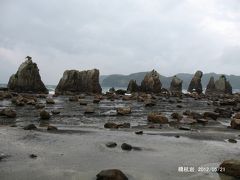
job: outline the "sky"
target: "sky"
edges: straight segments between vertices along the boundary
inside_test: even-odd
[[[171,76],[178,73],[193,73],[197,70],[201,70],[205,73],[211,72],[240,75],[240,0],[234,0],[66,0],[0,0],[0,83],[7,83],[10,76],[17,71],[20,64],[24,61],[26,56],[31,56],[38,65],[43,82],[47,84],[57,84],[64,71],[68,69],[86,70],[95,68],[99,69],[101,75],[116,74],[127,74],[155,69],[162,75]]]

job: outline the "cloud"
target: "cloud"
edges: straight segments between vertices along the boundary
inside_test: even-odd
[[[7,82],[9,76],[16,71],[22,60],[29,54],[38,64],[43,81],[47,84],[57,84],[65,69],[86,69],[99,68],[102,74],[122,73],[124,74],[155,69],[164,75],[171,75],[181,72],[193,72],[200,69],[206,72],[216,72],[229,74],[234,73],[238,74],[240,39],[240,2],[236,0],[203,0],[199,1],[187,0],[123,0],[90,0],[86,1],[80,0],[54,0],[50,1],[44,0],[40,1],[24,0],[20,1],[14,0],[1,0],[0,5],[0,63],[6,65],[0,67],[0,82]],[[7,67],[7,71],[2,69]]]

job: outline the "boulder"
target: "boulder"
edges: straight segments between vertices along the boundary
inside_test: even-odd
[[[38,128],[33,124],[30,124],[26,126],[22,129],[27,130],[34,130]]]
[[[37,157],[37,155],[35,154],[31,154],[28,156],[32,159],[36,159]]]
[[[121,146],[122,150],[131,151],[133,147],[129,144],[125,143],[124,142]]]
[[[37,103],[35,106],[36,109],[41,109],[45,108],[45,105],[42,103]]]
[[[127,115],[131,113],[131,108],[129,107],[121,107],[117,108],[117,114],[120,115]]]
[[[214,120],[218,120],[217,119],[219,116],[219,114],[214,112],[204,112],[203,116],[204,116],[205,119],[209,118]]]
[[[200,71],[197,71],[191,81],[188,88],[188,92],[198,92],[196,93],[201,94],[202,92],[202,88],[201,79],[203,75],[204,74]]]
[[[55,93],[58,94],[64,94],[66,95],[84,93],[101,93],[102,89],[99,83],[99,70],[95,69],[91,70],[83,71],[72,70],[68,70],[64,72],[63,76],[57,86],[55,90]]]
[[[162,91],[161,90],[162,85],[160,79],[160,75],[156,72],[158,71],[153,70],[152,71],[146,74],[142,82],[141,83],[141,91],[146,92],[158,93]]]
[[[149,122],[155,123],[164,124],[168,123],[168,118],[162,114],[160,113],[150,113],[147,118]]]
[[[97,180],[128,180],[127,176],[121,171],[117,169],[111,169],[107,170],[104,170],[97,174]]]
[[[50,113],[45,110],[42,110],[40,113],[40,118],[44,120],[46,120],[50,119],[51,115],[50,117]]]
[[[218,171],[220,173],[226,174],[227,175],[232,176],[236,178],[240,178],[240,160],[235,160],[231,159],[233,160],[226,160],[219,166]]]
[[[113,142],[109,142],[105,144],[107,146],[105,147],[111,148],[115,148],[117,145],[117,143]]]
[[[54,115],[57,115],[61,113],[58,109],[55,109],[50,112]]]
[[[143,135],[143,131],[136,131],[135,134],[139,135]]]
[[[126,128],[130,128],[131,127],[130,123],[126,123],[118,124],[110,122],[104,124],[104,128],[111,129]]]
[[[28,56],[26,61],[20,65],[16,74],[12,75],[9,80],[8,85],[9,90],[22,93],[39,93],[48,94],[48,90],[47,89],[43,83],[40,76],[39,71],[39,70],[36,63],[32,62],[32,58]]]
[[[180,113],[176,112],[173,112],[171,115],[171,116],[173,119],[177,119],[179,122],[183,117]]]
[[[191,127],[187,126],[180,126],[179,129],[180,130],[190,131],[191,129]]]
[[[3,115],[9,118],[15,118],[16,116],[16,111],[10,108],[6,108],[0,111],[0,115]]]
[[[127,92],[132,92],[130,93],[134,92],[138,92],[140,88],[139,87],[137,84],[136,80],[130,80],[127,88]]]
[[[55,102],[53,98],[47,98],[46,100],[46,104],[55,104]]]
[[[237,143],[237,140],[233,139],[228,139],[228,142],[231,143]]]
[[[151,107],[156,105],[156,101],[155,101],[151,99],[145,99],[144,102],[145,107]]]
[[[174,76],[171,82],[170,87],[170,91],[173,93],[181,93],[182,91],[182,85],[183,81],[176,76]]]
[[[104,128],[111,129],[117,129],[118,127],[119,126],[115,123],[109,122],[104,124]]]
[[[29,99],[26,104],[29,105],[34,105],[35,106],[36,105],[36,101],[33,99]]]
[[[231,128],[240,130],[240,119],[234,119],[232,120],[231,121]]]

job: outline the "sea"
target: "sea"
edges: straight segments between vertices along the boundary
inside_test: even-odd
[[[51,95],[55,93],[55,91],[56,85],[46,85],[46,87],[49,91],[49,95],[50,93]],[[111,87],[102,87],[102,92],[104,93],[108,92]],[[233,89],[233,93],[240,93],[240,89]],[[126,87],[113,87],[116,89],[121,89],[126,90]],[[0,88],[3,87],[7,87],[7,84],[0,84]],[[185,89],[181,90],[184,92],[182,93],[187,93],[187,90]],[[203,91],[205,92],[205,88]]]

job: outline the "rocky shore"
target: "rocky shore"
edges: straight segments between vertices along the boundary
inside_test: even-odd
[[[240,153],[239,141],[240,137],[240,93],[232,94],[232,88],[224,75],[216,81],[211,77],[206,93],[203,93],[201,82],[202,72],[197,71],[189,86],[187,95],[182,93],[182,80],[175,76],[169,89],[162,88],[161,81],[157,72],[153,70],[147,74],[139,86],[135,80],[131,80],[127,90],[116,90],[112,88],[106,93],[102,93],[99,81],[99,71],[95,69],[88,71],[69,70],[65,72],[57,87],[55,95],[48,95],[39,73],[37,66],[28,58],[19,68],[17,74],[11,77],[7,89],[0,89],[0,132],[1,136],[0,147],[0,179],[6,180],[19,179],[83,179],[146,180],[169,179],[235,179],[239,178],[240,167],[239,163]],[[36,75],[32,76],[33,71]]]

